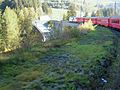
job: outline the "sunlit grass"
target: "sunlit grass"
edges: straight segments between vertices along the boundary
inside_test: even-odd
[[[92,30],[86,34],[79,37],[75,37],[67,39],[52,40],[52,41],[44,43],[39,43],[35,44],[29,49],[25,49],[18,51],[20,52],[14,51],[13,53],[6,55],[1,56],[1,61],[4,60],[5,62],[1,64],[1,68],[2,73],[1,73],[0,77],[2,77],[2,80],[7,82],[1,82],[0,85],[0,90],[16,90],[17,86],[19,88],[32,89],[30,90],[35,89],[38,87],[44,87],[42,88],[47,89],[49,88],[48,84],[51,85],[62,83],[68,90],[77,87],[72,83],[69,82],[77,82],[82,85],[91,88],[88,86],[92,84],[91,83],[89,79],[89,74],[91,70],[92,70],[96,71],[93,73],[98,73],[98,76],[104,74],[104,70],[100,66],[99,68],[98,62],[102,62],[103,61],[102,57],[107,58],[107,57],[109,53],[108,48],[110,49],[112,44],[113,44],[113,39],[112,39],[114,35],[108,30],[106,28],[96,27],[95,31]],[[77,69],[81,69],[82,70],[78,73]],[[10,80],[13,79],[12,81]],[[40,86],[43,85],[45,86]]]

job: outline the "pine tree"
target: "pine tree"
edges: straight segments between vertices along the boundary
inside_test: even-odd
[[[96,16],[94,12],[92,12],[91,17],[95,17]]]
[[[1,53],[4,49],[4,33],[5,33],[3,29],[3,25],[2,27],[3,23],[2,14],[0,10],[0,51]]]
[[[36,8],[40,7],[40,1],[38,0],[32,0],[33,5],[31,5],[35,8],[33,9],[38,9]]]
[[[97,16],[101,17],[102,15],[103,17],[103,13],[101,9],[99,10],[97,10],[96,15]]]
[[[38,0],[18,0],[18,2],[17,3],[20,8],[23,7],[34,7],[34,9],[36,9],[40,7],[40,1]]]
[[[23,41],[22,46],[23,46],[27,48],[30,47],[32,39],[32,35],[31,35],[33,31],[32,32],[33,25],[32,27],[32,22],[36,17],[37,19],[36,15],[37,17],[37,14],[34,8],[23,8],[23,10],[22,8],[18,14],[19,18],[20,32],[21,30],[22,43]]]
[[[67,10],[67,14],[66,17],[67,15],[66,19],[69,20],[69,17],[72,16],[76,16],[75,6],[73,5],[72,4],[69,8],[68,12]]]
[[[6,8],[6,7],[15,8],[15,2],[12,0],[3,0],[0,6],[0,8],[2,11],[3,13],[4,11]]]
[[[47,3],[46,2],[42,4],[42,6],[43,12],[47,14],[49,12],[48,9],[49,7]]]

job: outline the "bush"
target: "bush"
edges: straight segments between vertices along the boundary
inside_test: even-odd
[[[95,24],[95,27],[90,19],[89,21],[84,23],[84,24],[78,26],[78,28],[81,32],[86,34],[87,32],[91,30],[95,30],[96,26]]]
[[[80,38],[82,34],[81,35],[81,31],[77,28],[68,26],[64,28],[63,38],[67,39],[72,38]]]
[[[64,31],[63,36],[65,38],[79,38],[83,35],[88,33],[88,31],[94,31],[96,27],[96,25],[95,27],[90,19],[89,21],[84,23],[84,24],[78,26],[78,28],[68,26],[64,27]]]

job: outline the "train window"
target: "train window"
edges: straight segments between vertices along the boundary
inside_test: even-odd
[[[101,21],[101,19],[98,19],[98,21]]]
[[[119,20],[112,20],[112,23],[119,23]]]

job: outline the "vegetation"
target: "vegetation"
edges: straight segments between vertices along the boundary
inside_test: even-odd
[[[76,16],[75,6],[74,5],[70,5],[72,6],[69,6],[69,8],[66,14],[63,15],[63,20],[69,20],[69,17],[72,16]]]
[[[120,65],[120,55],[119,57],[120,53],[120,41],[119,36],[115,38],[113,39],[115,39],[114,44],[114,52],[111,53],[116,57],[113,62],[113,64],[109,67],[108,71],[110,79],[109,77],[108,81],[109,79],[109,83],[104,86],[104,89],[109,88],[111,88],[113,90],[119,90],[120,79],[119,81],[120,77],[120,67],[119,69]]]
[[[38,5],[30,3],[35,6],[34,7],[30,6],[29,7],[25,7],[24,3],[20,4],[20,3],[21,2],[16,1],[12,1],[12,0],[11,1],[5,0],[6,1],[2,1],[1,5],[2,9],[1,7],[0,18],[0,27],[1,25],[0,30],[0,52],[6,52],[22,47],[26,47],[30,46],[32,40],[35,35],[35,34],[32,33],[32,22],[34,19],[39,17],[40,13],[38,13],[37,8],[39,8]],[[11,8],[15,8],[11,3],[13,3],[18,5],[15,10]],[[20,5],[24,5],[23,6],[22,9]],[[36,2],[38,1],[34,1],[34,3]],[[12,2],[10,3],[8,2]],[[3,7],[4,6],[6,7]]]
[[[97,26],[93,26],[92,22],[85,23],[77,28],[69,27],[64,27],[64,32],[60,32],[56,30],[56,39],[43,43],[38,41],[39,37],[38,33],[32,31],[36,28],[32,26],[32,21],[39,17],[40,13],[38,13],[39,7],[41,7],[38,0],[0,0],[0,39],[0,90],[51,90],[55,89],[59,90],[96,90],[118,89],[119,87],[118,83],[119,83],[119,69],[116,72],[116,68],[119,68],[119,63],[113,60],[119,60],[119,51],[119,43],[117,41],[116,37],[109,29],[102,27]],[[74,8],[72,5],[67,13],[67,17],[64,18],[67,20],[69,16],[74,16],[75,14]],[[46,7],[43,6],[43,11],[49,15],[49,11]],[[51,22],[49,22],[50,27],[54,28],[54,24]],[[114,83],[113,79],[117,80]]]
[[[11,51],[13,49],[15,49],[19,47],[20,43],[20,30],[18,26],[18,18],[16,13],[14,13],[16,12],[7,7],[5,11],[3,16],[4,20],[5,24],[4,22],[5,25],[4,32],[6,32],[5,39],[4,38],[5,42],[5,52],[10,50]]]
[[[14,8],[21,9],[25,7],[28,7],[26,8],[30,7],[34,7],[34,9],[36,9],[40,7],[40,1],[38,0],[3,0],[0,6],[0,8],[3,12],[5,10],[7,6],[11,8]]]
[[[42,3],[42,6],[43,12],[49,15],[53,14],[52,13],[52,10],[48,5],[47,3]]]
[[[87,21],[89,22],[86,22],[78,27],[81,31],[82,30],[85,34],[86,31],[86,33],[91,30],[95,30],[95,29],[97,25],[94,26],[91,20]]]
[[[101,16],[104,17],[102,16],[107,17],[116,15],[112,12],[114,12],[114,9],[112,8],[106,8],[108,9],[105,8],[97,10],[97,13],[96,11],[95,15],[93,13],[93,16],[97,16]],[[118,13],[117,11],[116,16],[119,15],[119,11]]]
[[[108,29],[100,27],[97,27],[96,30],[88,32],[87,34],[80,34],[79,38],[77,37],[72,37],[66,40],[67,39],[59,39],[44,43],[38,43],[31,46],[31,49],[23,49],[11,52],[12,53],[6,54],[2,54],[1,57],[0,63],[1,71],[0,78],[1,76],[0,86],[0,90],[11,90],[19,88],[20,89],[27,89],[31,90],[36,89],[46,89],[50,90],[55,88],[58,89],[68,90],[85,89],[94,89],[97,87],[102,88],[103,84],[101,80],[102,76],[103,77],[107,78],[106,67],[107,65],[103,62],[109,62],[108,58],[112,57],[109,50],[112,50],[113,38],[114,36]],[[72,29],[75,30],[75,28]]]
[[[64,28],[64,32],[62,36],[65,38],[79,38],[91,31],[97,30],[96,29],[96,25],[93,25],[92,21],[90,19],[89,21],[79,25],[77,28],[73,27],[67,26]]]

